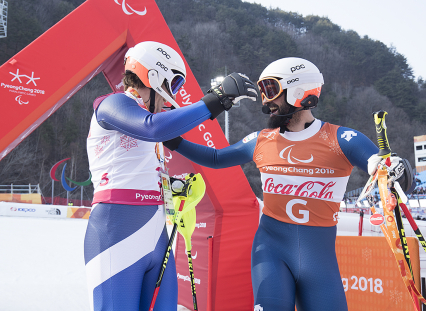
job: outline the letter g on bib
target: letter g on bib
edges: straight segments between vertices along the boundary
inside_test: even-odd
[[[286,206],[286,212],[290,219],[298,223],[307,223],[309,220],[309,211],[307,210],[299,210],[299,213],[304,216],[301,218],[297,218],[293,213],[293,206],[296,204],[301,204],[306,205],[307,203],[307,201],[299,199],[293,199],[288,202]]]

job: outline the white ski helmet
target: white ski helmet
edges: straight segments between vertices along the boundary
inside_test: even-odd
[[[321,92],[321,88],[324,83],[323,76],[315,65],[309,61],[301,58],[289,57],[277,60],[268,65],[261,74],[258,83],[262,94],[262,98],[266,97],[267,101],[273,100],[280,96],[284,89],[287,89],[287,103],[296,107],[302,107],[301,102],[310,95],[313,95],[319,97]]]
[[[125,56],[125,70],[129,70],[136,74],[145,86],[151,88],[178,109],[179,106],[161,87],[164,81],[168,90],[173,96],[177,94],[180,89],[186,81],[186,70],[184,62],[180,55],[172,48],[164,44],[151,41],[145,41],[137,44],[128,50]]]

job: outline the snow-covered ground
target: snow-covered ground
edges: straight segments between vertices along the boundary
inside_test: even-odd
[[[0,216],[0,311],[81,311],[89,311],[88,294],[86,285],[83,254],[83,243],[87,220],[77,219],[34,218],[24,217],[10,217]],[[359,214],[339,213],[338,235],[358,235]],[[378,231],[372,228],[368,221],[369,215],[364,218],[363,235],[382,235]],[[426,277],[426,255],[422,248],[420,252],[422,277]],[[421,231],[426,235],[426,221],[416,221]],[[408,236],[415,236],[408,223],[404,224]]]
[[[88,297],[85,276],[83,253],[83,240],[88,220],[75,219],[32,218],[21,217],[8,217],[0,216],[0,311],[27,311],[89,310]]]

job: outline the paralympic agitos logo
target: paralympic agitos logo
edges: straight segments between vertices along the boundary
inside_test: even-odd
[[[285,148],[279,153],[279,157],[285,160],[287,160],[287,162],[291,164],[304,163],[308,163],[312,162],[314,158],[313,159],[312,153],[309,159],[298,159],[291,155],[292,147],[295,145],[290,145]],[[286,154],[287,149],[289,149],[287,153]]]
[[[120,4],[119,0],[114,0],[115,3],[119,5],[121,5],[123,12],[127,15],[131,15],[135,13],[138,15],[142,16],[146,14],[147,12],[146,6],[143,11],[138,11],[133,8],[128,4],[127,5],[126,0],[120,0],[122,1]]]
[[[65,172],[67,164],[66,162],[62,168],[61,181],[63,188],[67,191],[71,191],[75,190],[78,186],[82,186],[81,187],[89,185],[91,182],[91,174],[89,171],[89,177],[86,181],[80,182],[75,181],[67,177],[65,177]],[[55,181],[59,181],[55,176],[56,171],[60,164],[70,159],[71,158],[67,158],[62,160],[61,160],[52,166],[51,170],[50,171],[50,176],[52,180],[52,182]],[[75,184],[77,186],[73,187],[69,186],[66,180],[70,182]]]

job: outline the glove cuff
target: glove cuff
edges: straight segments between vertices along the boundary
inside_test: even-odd
[[[213,120],[221,113],[225,110],[224,106],[222,105],[220,100],[216,95],[212,93],[207,93],[201,100],[205,103],[211,114],[211,115],[210,119]]]
[[[179,136],[177,137],[167,141],[163,142],[163,145],[169,149],[169,150],[173,151],[178,148],[179,145],[183,139],[183,138]]]
[[[401,177],[397,180],[400,184],[401,187],[405,194],[408,194],[414,190],[414,186],[412,188],[413,182],[415,186],[415,181],[412,168],[411,165],[407,159],[401,159],[401,163],[402,163],[404,167],[404,171]]]

